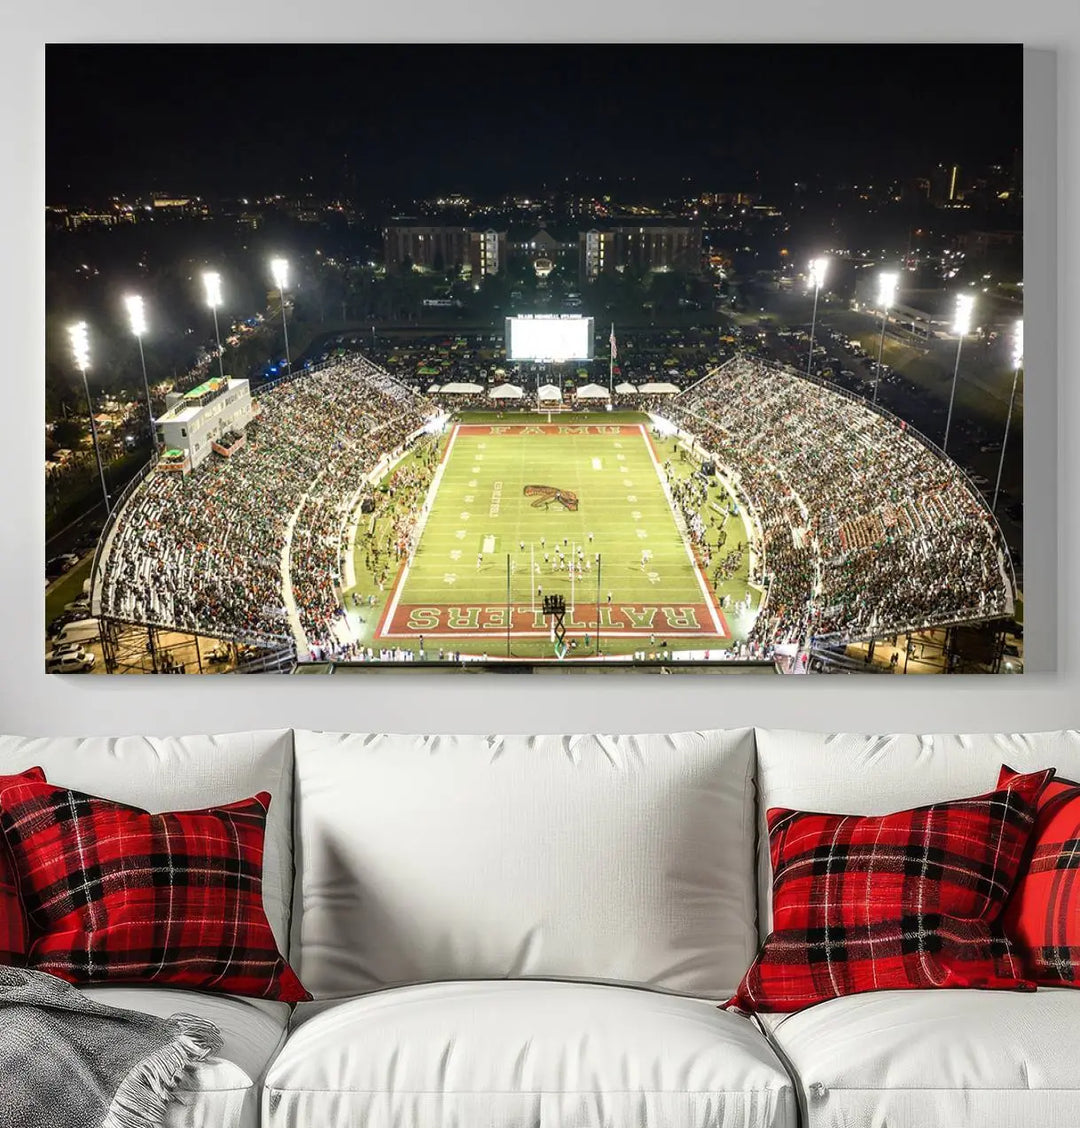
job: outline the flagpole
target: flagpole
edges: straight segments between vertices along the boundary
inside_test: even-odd
[[[615,354],[615,348],[614,327],[612,322],[609,341],[610,348],[609,349],[610,354],[609,367],[609,395],[613,395],[613,373]]]

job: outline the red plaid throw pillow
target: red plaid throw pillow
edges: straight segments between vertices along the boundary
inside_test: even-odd
[[[17,873],[24,907],[34,935],[27,957],[27,966],[81,984],[137,982],[174,985],[293,1002],[310,998],[277,947],[262,904],[262,870],[265,818],[270,800],[269,793],[215,808],[159,814],[40,782],[20,781],[0,790],[0,820]]]
[[[1027,865],[1022,871],[1008,902],[1003,919],[1004,930],[1014,945],[1028,975],[1037,982],[1049,985],[1080,987],[1080,783],[1055,778],[1044,789],[1038,801],[1035,828],[1029,845]],[[1018,777],[1016,772],[1003,766],[998,786],[1005,786]]]
[[[0,833],[0,965],[21,965],[25,958],[27,941],[26,924],[14,872],[6,843]],[[45,781],[45,774],[41,768],[36,767],[16,775],[0,775],[0,795],[5,785],[23,780]]]
[[[748,1012],[797,1010],[827,999],[870,990],[956,987],[1031,988],[1012,953],[999,920],[1020,865],[1034,822],[1035,801],[1053,771],[1015,777],[1006,787],[985,795],[879,816],[861,817],[770,809],[767,814],[773,870],[773,928],[733,998],[726,1005]]]

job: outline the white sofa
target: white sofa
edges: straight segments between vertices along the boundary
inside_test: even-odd
[[[202,807],[270,790],[263,897],[274,934],[315,1001],[297,1006],[138,985],[92,989],[104,1001],[161,1014],[184,1010],[210,1017],[225,1035],[221,1055],[198,1068],[170,1114],[169,1128],[817,1128],[1072,1128],[1080,1123],[1080,990],[883,992],[834,1000],[795,1014],[749,1019],[717,1008],[734,990],[768,928],[770,873],[762,819],[770,805],[871,814],[989,790],[1003,762],[1022,770],[1056,765],[1062,775],[1080,779],[1080,732],[986,736],[858,736],[739,730],[647,736],[439,737],[260,732],[211,737],[51,739],[0,737],[0,774],[40,764],[53,782],[156,810]]]

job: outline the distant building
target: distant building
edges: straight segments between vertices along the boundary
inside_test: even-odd
[[[602,274],[632,269],[644,272],[673,270],[696,273],[702,268],[702,239],[700,225],[674,222],[667,220],[640,221],[599,225],[579,234],[581,272],[585,281],[593,281]]]
[[[645,218],[638,220],[606,223],[584,232],[574,227],[563,230],[549,225],[517,228],[510,232],[459,226],[399,222],[390,224],[384,232],[385,259],[388,271],[402,270],[406,263],[419,268],[442,271],[470,264],[474,274],[494,275],[504,268],[509,258],[525,259],[541,273],[556,268],[579,269],[583,280],[593,280],[602,273],[632,269],[644,271],[679,270],[693,273],[701,269],[702,241],[700,225]]]
[[[489,229],[482,231],[470,231],[470,251],[469,260],[474,274],[495,275],[505,266],[507,254],[507,233]]]
[[[98,226],[111,227],[135,222],[136,216],[131,209],[115,209],[107,211],[71,210],[64,207],[47,208],[47,221],[54,227],[61,224],[69,230],[87,226]]]
[[[933,170],[930,177],[930,202],[936,206],[944,206],[956,201],[961,194],[960,169],[958,165],[939,164]]]
[[[1023,232],[1014,230],[996,231],[984,231],[978,230],[964,233],[958,236],[958,242],[968,259],[983,259],[1002,249],[1023,247]]]
[[[154,193],[151,201],[153,214],[165,216],[202,217],[209,215],[209,205],[198,197],[174,196]]]
[[[255,404],[251,397],[248,380],[215,377],[184,393],[171,393],[166,397],[167,409],[156,421],[158,440],[167,450],[183,452],[191,468],[195,470],[218,446],[223,454],[238,448],[238,438],[243,435],[246,427],[256,414]],[[180,465],[183,460],[173,459]]]
[[[470,265],[475,274],[496,274],[505,264],[507,249],[506,233],[493,230],[474,230],[468,226],[406,223],[393,223],[386,228],[384,234],[385,263],[389,272],[400,271],[408,265],[430,270],[443,271]]]

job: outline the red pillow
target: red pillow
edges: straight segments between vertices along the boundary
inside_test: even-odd
[[[0,834],[0,965],[21,965],[25,958],[27,942],[26,924],[8,848],[2,834]],[[5,785],[23,780],[45,781],[45,773],[39,766],[14,775],[0,775],[0,794]]]
[[[1022,976],[999,921],[1033,827],[1036,798],[1053,770],[1015,777],[1007,786],[989,794],[880,816],[851,816],[770,809],[767,814],[773,870],[773,928],[733,998],[726,1005],[745,1011],[793,1011],[831,998],[871,990],[949,987],[1033,988]]]
[[[1038,801],[1035,828],[1029,845],[1027,865],[1022,871],[1006,907],[1003,919],[1005,932],[1013,943],[1028,975],[1041,984],[1080,987],[1080,783],[1055,778],[1047,785]],[[998,786],[1004,786],[1018,776],[1012,769],[1003,766]]]
[[[278,949],[262,904],[262,862],[269,793],[215,808],[159,814],[40,782],[22,781],[0,789],[0,823],[9,844],[27,917],[35,934],[27,956],[27,966],[79,984],[154,983],[296,1002],[310,997]]]

